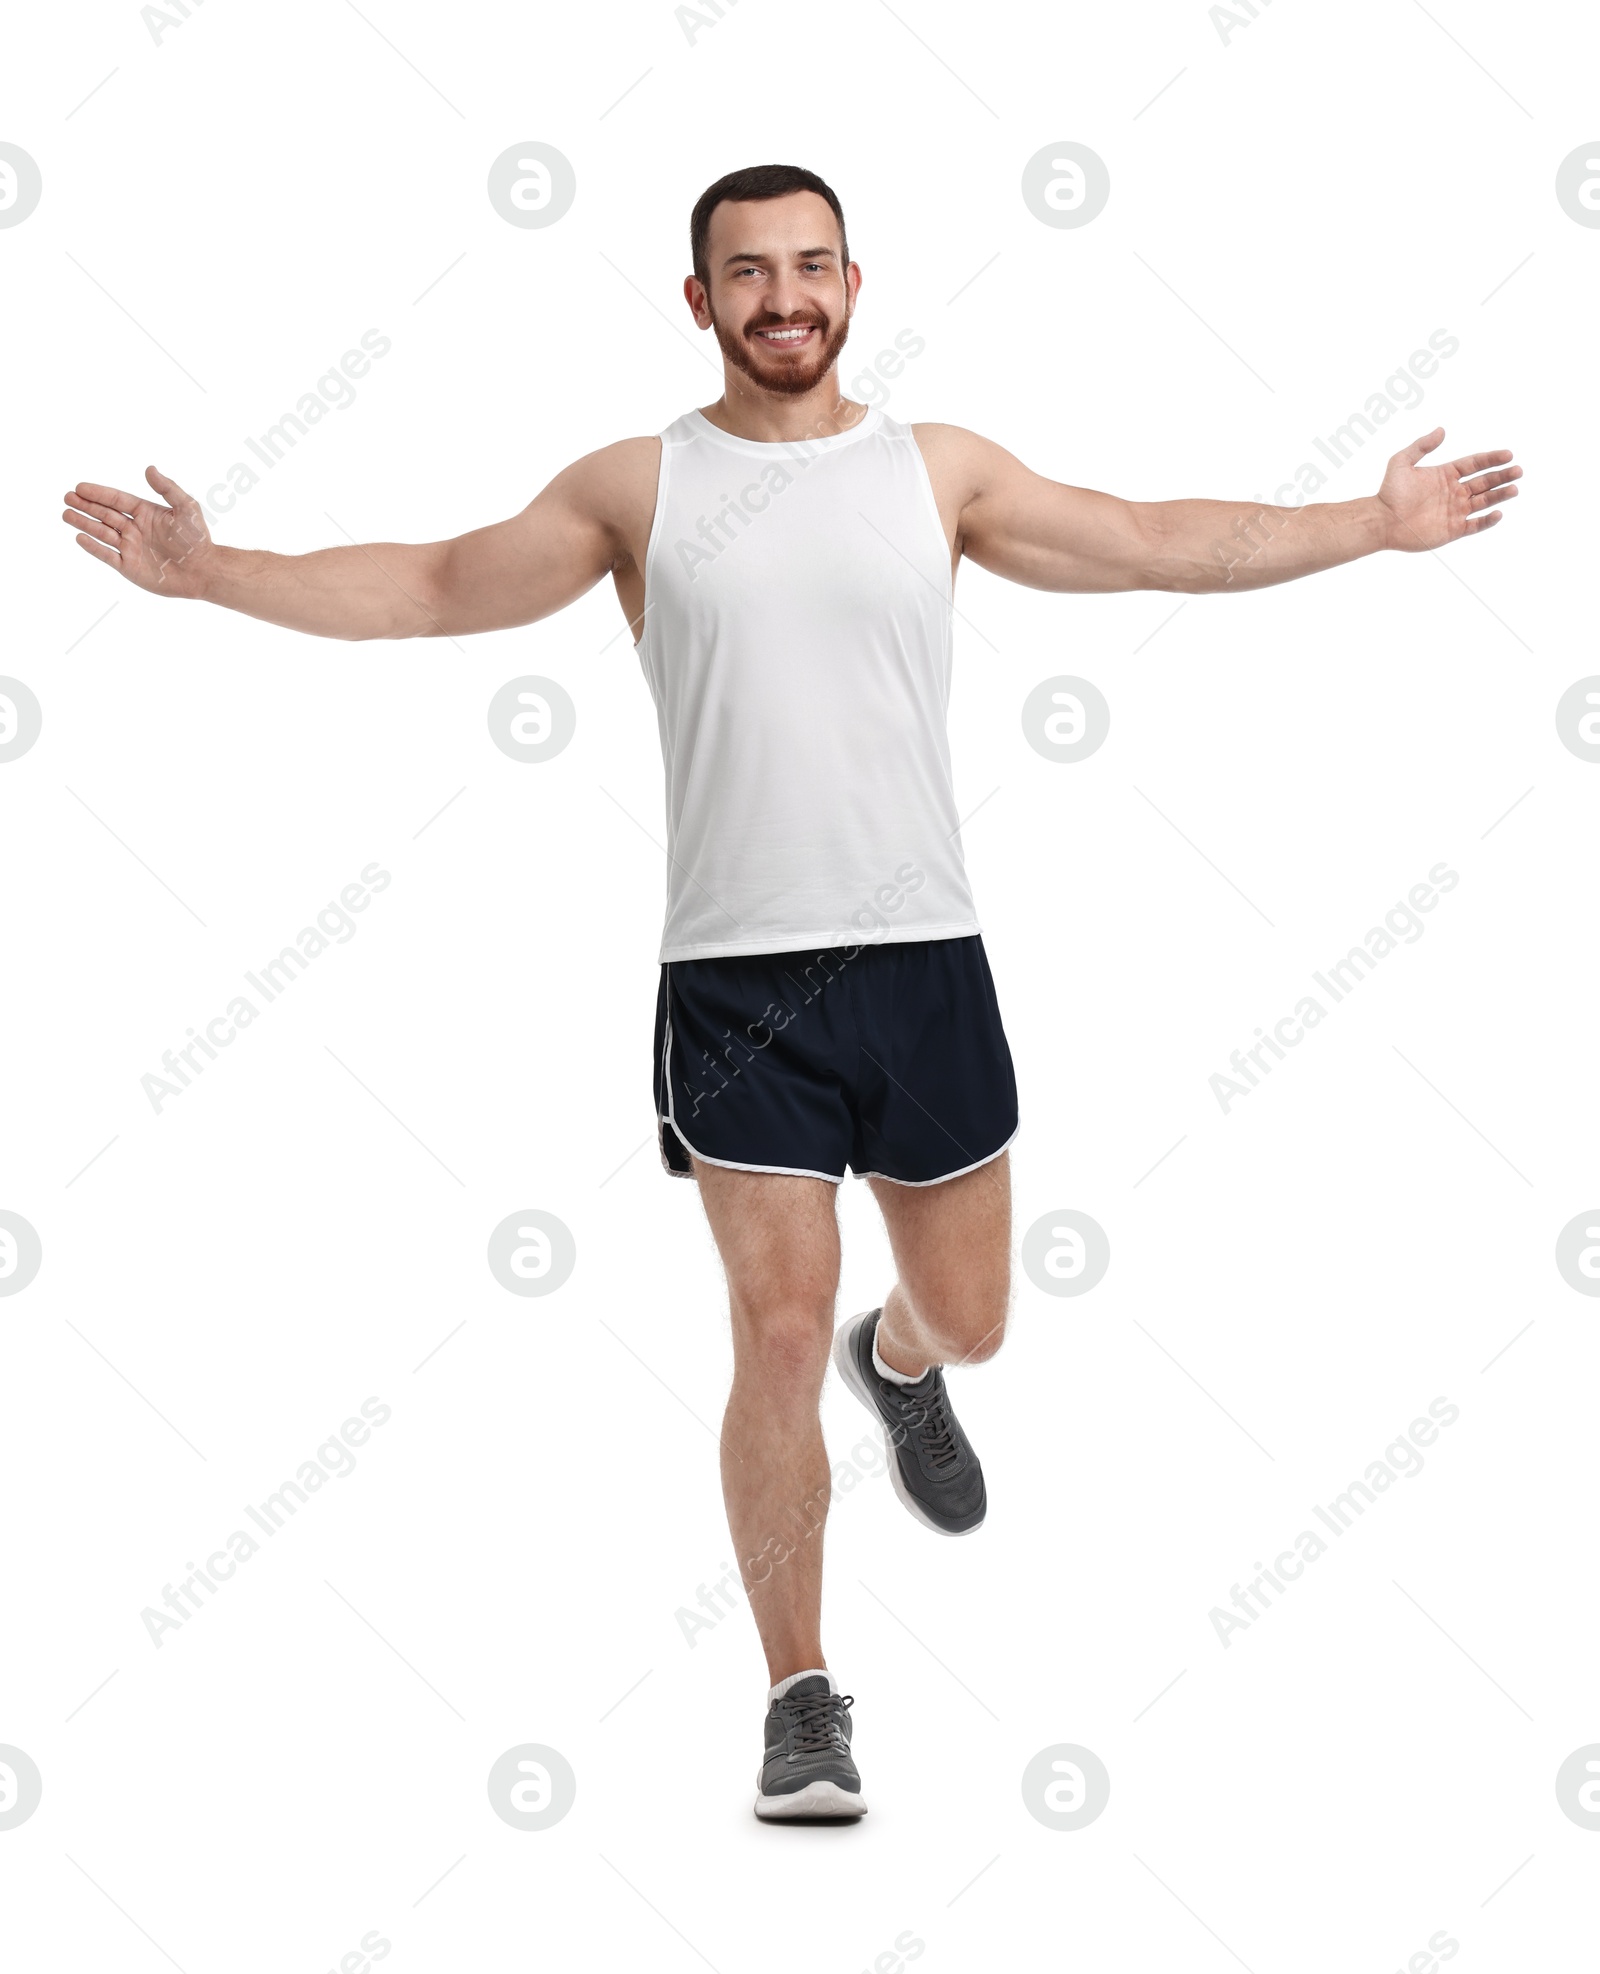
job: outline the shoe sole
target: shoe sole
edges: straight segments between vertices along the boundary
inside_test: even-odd
[[[799,1818],[820,1818],[832,1820],[853,1820],[867,1813],[867,1807],[860,1794],[851,1794],[832,1781],[818,1780],[790,1794],[774,1796],[758,1794],[755,1805],[755,1815],[762,1820],[783,1820]]]
[[[834,1364],[842,1380],[877,1423],[883,1435],[888,1470],[895,1493],[912,1516],[933,1532],[948,1537],[961,1537],[975,1532],[983,1526],[983,1517],[964,1529],[952,1529],[933,1519],[904,1483],[896,1450],[891,1441],[890,1431],[859,1374],[851,1346],[853,1335],[873,1312],[869,1311],[844,1324],[836,1334],[832,1351]]]

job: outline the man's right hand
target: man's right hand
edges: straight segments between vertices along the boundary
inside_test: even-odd
[[[213,546],[199,502],[152,465],[145,477],[167,505],[111,487],[83,482],[63,497],[69,506],[62,519],[81,531],[75,537],[81,547],[143,589],[167,596],[195,598],[203,595],[207,561]]]
[[[348,640],[450,637],[529,625],[569,605],[611,572],[626,614],[636,630],[645,610],[643,574],[659,479],[661,444],[657,437],[618,441],[565,467],[518,515],[453,538],[429,543],[355,542],[289,556],[213,543],[200,504],[154,466],[146,473],[161,501],[86,482],[67,494],[64,518],[84,550],[152,594],[200,599],[306,634]]]

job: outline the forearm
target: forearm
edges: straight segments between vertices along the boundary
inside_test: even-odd
[[[443,544],[412,545],[391,543],[339,546],[295,556],[206,544],[194,591],[204,600],[283,627],[323,637],[353,640],[414,637],[441,634],[435,600]]]
[[[1247,590],[1284,582],[1351,561],[1388,546],[1388,521],[1379,498],[1374,496],[1337,503],[1316,503],[1296,508],[1200,499],[1141,504],[1140,514],[1149,542],[1146,578],[1141,587],[1187,593]]]

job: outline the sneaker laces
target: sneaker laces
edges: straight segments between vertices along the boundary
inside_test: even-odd
[[[843,1729],[843,1717],[853,1705],[853,1696],[827,1693],[796,1697],[786,1696],[776,1704],[790,1731],[792,1753],[796,1756],[848,1751]]]
[[[934,1369],[931,1392],[921,1396],[914,1396],[910,1387],[889,1387],[894,1391],[905,1427],[917,1433],[921,1447],[935,1467],[946,1467],[958,1458],[953,1422],[943,1381]]]

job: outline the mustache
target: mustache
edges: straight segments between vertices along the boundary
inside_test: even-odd
[[[827,326],[827,318],[819,316],[809,316],[800,318],[776,318],[755,322],[747,326],[746,335],[752,335],[765,330],[813,326],[824,330]]]

